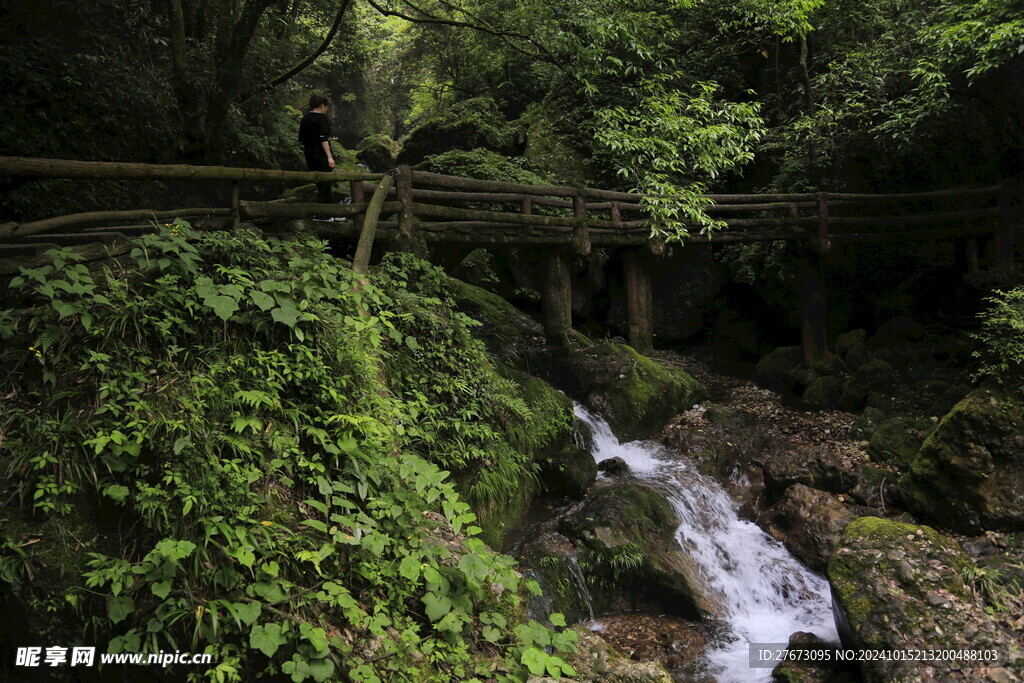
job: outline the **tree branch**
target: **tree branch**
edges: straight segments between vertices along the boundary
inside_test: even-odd
[[[414,23],[445,25],[461,28],[468,28],[497,37],[517,52],[532,59],[539,59],[548,61],[561,69],[563,67],[555,55],[542,44],[531,37],[517,32],[495,28],[485,21],[474,16],[466,10],[452,5],[446,2],[443,4],[469,17],[474,21],[464,21],[456,19],[436,16],[407,0],[400,1],[419,15],[413,16],[400,11],[383,7],[374,0],[367,0],[370,5],[380,13],[386,16],[393,16]],[[537,52],[526,50],[519,46],[513,39],[528,42],[536,48]]]
[[[258,93],[269,91],[292,78],[309,66],[329,47],[340,27],[344,16],[352,0],[343,0],[342,4],[334,18],[332,25],[324,39],[315,51],[286,71],[273,78],[242,99],[244,101]]]

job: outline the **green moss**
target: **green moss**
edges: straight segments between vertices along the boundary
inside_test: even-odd
[[[885,462],[903,468],[908,467],[916,455],[923,441],[924,436],[932,427],[931,422],[925,419],[916,419],[905,417],[895,417],[881,422],[871,435],[867,451],[871,458],[877,462]]]
[[[498,351],[514,340],[521,338],[529,338],[541,335],[543,331],[540,323],[516,308],[499,296],[483,289],[458,280],[452,279],[455,301],[460,310],[479,322],[482,326],[473,331],[494,351]]]

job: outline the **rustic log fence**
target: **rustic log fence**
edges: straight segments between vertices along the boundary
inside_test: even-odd
[[[171,210],[95,211],[25,223],[0,223],[0,252],[113,239],[147,230],[145,225],[93,228],[55,235],[53,231],[93,224],[167,219],[174,217],[204,217],[224,227],[238,227],[243,221],[274,225],[283,223],[330,238],[359,240],[353,268],[364,273],[375,242],[386,241],[391,249],[422,252],[427,246],[440,245],[465,251],[480,247],[533,247],[541,250],[545,273],[541,291],[548,342],[566,344],[571,324],[571,268],[573,259],[586,256],[595,248],[623,248],[629,343],[644,353],[653,349],[651,262],[666,251],[664,240],[652,234],[641,195],[595,188],[498,182],[434,174],[401,166],[388,173],[325,173],[218,167],[95,162],[11,157],[0,157],[0,177],[230,182],[230,206]],[[708,194],[707,213],[728,225],[728,231],[690,236],[690,243],[735,243],[782,240],[799,242],[798,285],[802,317],[802,339],[808,363],[825,354],[825,260],[829,252],[841,244],[893,240],[955,239],[959,260],[968,271],[979,268],[980,239],[989,239],[993,267],[1012,268],[1019,224],[1021,187],[1006,181],[1000,185],[898,194],[832,193]],[[240,183],[271,181],[294,183],[346,182],[351,203],[324,205],[282,200],[266,202],[241,200]],[[310,216],[340,218],[341,222],[310,220]]]

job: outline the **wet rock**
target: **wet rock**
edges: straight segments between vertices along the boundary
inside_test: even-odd
[[[623,441],[646,437],[661,429],[669,419],[703,400],[707,396],[704,387],[686,373],[656,362],[639,354],[628,345],[605,342],[577,350],[554,349],[535,360],[536,370],[552,382],[605,418],[617,436]]]
[[[780,491],[796,482],[817,489],[838,493],[846,492],[855,484],[854,472],[848,470],[845,462],[835,453],[810,445],[802,445],[782,450],[778,450],[769,455],[764,464],[764,480],[771,490]]]
[[[928,420],[900,416],[887,419],[879,424],[870,438],[867,451],[872,460],[891,464],[903,468],[909,467],[932,425]]]
[[[653,662],[635,662],[624,657],[598,635],[581,629],[577,646],[577,654],[565,657],[566,661],[578,672],[572,680],[581,681],[600,681],[608,683],[672,683],[672,679],[662,666]],[[554,678],[530,677],[527,683],[556,683]]]
[[[619,477],[628,475],[630,471],[628,464],[620,457],[612,457],[597,463],[597,470],[610,477]]]
[[[961,547],[974,559],[991,556],[1000,551],[990,538],[986,534],[978,537],[961,541]]]
[[[898,505],[901,500],[898,487],[899,473],[869,465],[863,465],[858,468],[856,483],[850,493],[855,500],[865,506],[884,509],[888,506]]]
[[[759,516],[758,523],[765,531],[786,545],[792,554],[812,568],[820,571],[826,567],[842,531],[853,518],[854,514],[833,495],[799,484],[792,484],[784,493],[780,500]]]
[[[899,523],[874,517],[863,517],[847,525],[829,564],[827,572],[837,604],[851,631],[857,648],[914,650],[924,647],[936,649],[995,649],[1006,653],[1017,638],[1010,628],[988,614],[972,595],[962,578],[973,563],[955,542],[929,527]],[[867,680],[978,680],[979,670],[975,664],[960,662],[928,662],[875,661],[862,663],[862,672]],[[965,635],[972,624],[977,631],[970,641]],[[1024,661],[1018,661],[1016,675]],[[986,678],[995,670],[990,668]]]
[[[885,419],[885,415],[882,410],[874,407],[867,407],[850,428],[850,434],[851,438],[865,441],[869,440],[881,422]]]
[[[598,470],[597,465],[589,452],[573,444],[569,444],[539,459],[540,477],[544,491],[548,494],[566,496],[577,499],[582,498],[595,479]]]
[[[928,436],[911,465],[910,471],[901,479],[900,489],[909,510],[949,528],[965,533],[977,533],[983,530],[1024,530],[1024,414],[1020,399],[993,385],[986,385],[974,391],[941,420],[935,430]]]
[[[858,368],[849,378],[843,390],[838,404],[844,408],[853,410],[863,406],[871,393],[889,390],[896,376],[891,365],[881,360],[872,360]]]
[[[853,683],[857,678],[851,671],[843,671],[833,662],[825,661],[822,655],[817,656],[821,658],[796,658],[781,662],[772,670],[772,680],[777,683],[832,683],[849,681]],[[834,648],[813,634],[805,632],[796,632],[790,636],[787,652],[809,651],[814,650],[823,652]]]
[[[579,565],[586,565],[589,580],[602,587],[601,593],[619,593],[629,599],[646,599],[656,596],[654,601],[676,614],[697,616],[717,613],[718,608],[696,562],[681,547],[675,536],[679,521],[663,495],[642,482],[614,483],[592,491],[586,500],[566,514],[558,523],[558,531],[579,547]],[[611,596],[596,595],[595,599],[602,600]]]

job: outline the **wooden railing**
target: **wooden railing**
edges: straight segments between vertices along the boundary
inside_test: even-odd
[[[201,215],[236,227],[244,220],[263,224],[302,221],[302,227],[328,237],[359,240],[353,267],[360,271],[366,268],[375,239],[382,238],[398,249],[415,250],[419,241],[464,246],[529,246],[545,248],[546,275],[543,291],[548,340],[563,342],[570,326],[569,257],[588,255],[593,247],[632,248],[625,259],[631,342],[643,350],[650,347],[651,334],[649,257],[664,253],[665,243],[653,234],[639,194],[592,188],[498,182],[434,174],[401,166],[388,173],[321,173],[239,168],[94,162],[0,156],[0,176],[105,180],[166,180],[231,183],[230,206],[171,210],[96,211],[24,223],[0,223],[0,244],[23,241],[64,243],[115,234],[119,227],[54,236],[46,234],[91,223],[157,220]],[[823,255],[840,244],[892,240],[957,238],[969,264],[978,262],[978,236],[994,236],[993,266],[1012,267],[1019,216],[1020,185],[1006,182],[994,186],[896,194],[831,193],[769,194],[708,194],[707,213],[725,223],[729,230],[688,237],[688,243],[727,243],[785,240],[803,242],[799,278],[804,324],[804,345],[809,361],[825,352]],[[323,205],[281,200],[266,202],[240,200],[240,183],[269,181],[291,183],[348,182],[351,203]],[[332,223],[308,219],[312,216],[348,219]]]

